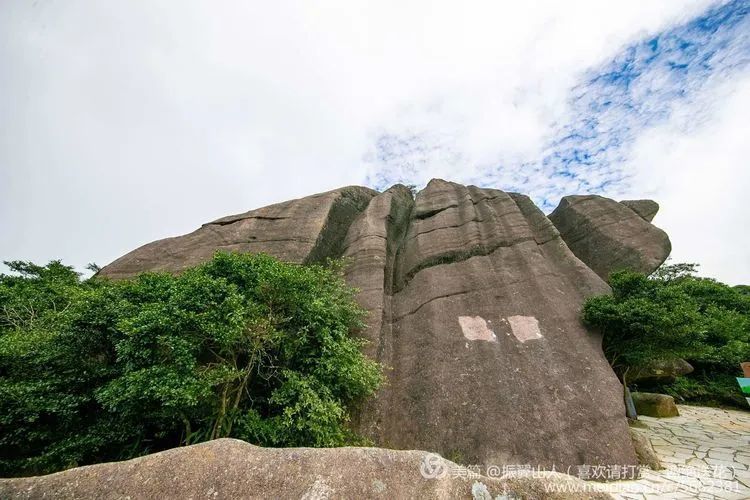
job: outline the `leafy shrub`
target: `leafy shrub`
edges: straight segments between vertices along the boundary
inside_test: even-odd
[[[0,476],[49,472],[76,465],[127,458],[169,447],[228,436],[270,446],[333,446],[359,442],[346,425],[349,406],[372,393],[382,381],[380,367],[360,354],[361,341],[349,334],[362,326],[363,311],[353,300],[353,291],[344,284],[337,267],[288,265],[266,255],[217,253],[210,262],[176,275],[146,273],[130,281],[114,282],[98,278],[82,281],[72,269],[55,261],[43,267],[23,262],[7,263],[18,275],[0,275]]]
[[[694,366],[695,371],[671,384],[656,385],[650,388],[674,395],[680,400],[715,404],[746,405],[733,377],[741,375],[739,364],[750,359],[750,297],[740,288],[733,288],[708,278],[699,278],[694,275],[696,266],[692,264],[665,265],[650,277],[641,274],[625,271],[613,273],[610,278],[613,295],[590,298],[583,307],[583,322],[602,332],[605,353],[616,372],[626,384],[630,369],[642,367],[654,361],[684,358]]]
[[[746,409],[747,403],[739,388],[734,374],[729,374],[715,371],[708,374],[703,370],[697,375],[691,375],[677,378],[673,383],[656,386],[652,389],[674,396],[677,401],[688,402],[696,402],[710,406],[719,406],[728,405]]]

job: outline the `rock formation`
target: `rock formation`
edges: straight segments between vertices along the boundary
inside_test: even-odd
[[[630,429],[630,433],[639,463],[642,465],[647,467],[652,470],[663,470],[664,468],[648,436],[631,427]]]
[[[575,255],[602,278],[606,280],[613,271],[625,269],[650,274],[664,262],[671,251],[671,243],[666,233],[649,222],[658,210],[658,204],[649,200],[626,201],[619,203],[613,200],[595,195],[576,196],[565,196],[556,209],[548,217],[559,231],[566,244]]]
[[[149,243],[123,256],[104,268],[100,274],[112,278],[122,278],[129,277],[144,271],[160,271],[177,272],[210,259],[217,250],[241,252],[265,252],[286,261],[303,263],[323,261],[328,255],[341,255],[343,240],[352,221],[368,204],[370,199],[378,193],[365,187],[346,187],[340,189],[268,206],[241,214],[224,217],[205,224],[190,234]]]
[[[679,416],[679,411],[672,396],[662,394],[641,392],[633,392],[632,397],[637,414],[651,417],[662,418]]]
[[[661,360],[653,361],[643,366],[637,367],[631,370],[628,374],[628,382],[638,382],[647,384],[660,383],[671,383],[675,381],[677,377],[684,376],[694,371],[693,366],[685,360],[680,358],[671,360]]]
[[[620,203],[626,206],[635,212],[646,221],[651,222],[659,210],[659,204],[652,200],[622,200]]]
[[[580,480],[558,473],[545,474],[541,477],[512,475],[501,478],[487,477],[425,452],[387,450],[372,448],[313,449],[309,448],[261,448],[235,439],[220,439],[201,444],[174,449],[122,462],[100,464],[72,469],[47,476],[13,479],[0,479],[0,498],[37,499],[149,499],[172,498],[245,499],[293,498],[313,500],[332,498],[395,498],[478,499],[507,498],[530,499],[561,499],[566,498],[607,499],[610,495],[593,492]]]
[[[358,299],[369,312],[368,328],[361,334],[370,341],[365,353],[387,366],[388,384],[357,415],[357,428],[380,446],[401,449],[422,449],[453,457],[465,464],[530,464],[564,471],[581,464],[637,464],[626,421],[621,386],[601,352],[600,338],[580,325],[580,307],[586,297],[610,291],[601,277],[625,264],[651,270],[668,254],[669,242],[665,234],[625,205],[600,197],[566,197],[549,219],[524,195],[434,180],[414,198],[407,188],[399,184],[382,193],[359,187],[349,187],[220,219],[184,236],[154,242],[125,255],[102,270],[100,275],[120,279],[147,270],[179,271],[209,258],[217,250],[262,251],[292,262],[319,262],[328,257],[345,257],[347,282],[359,289]]]

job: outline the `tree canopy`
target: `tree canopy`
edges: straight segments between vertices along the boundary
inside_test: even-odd
[[[380,366],[361,355],[361,342],[351,333],[361,327],[365,311],[354,302],[354,290],[346,286],[336,266],[306,266],[283,263],[267,255],[217,253],[211,261],[178,275],[150,273],[120,283],[98,278],[83,280],[73,269],[55,261],[43,267],[27,262],[6,263],[14,273],[0,276],[0,466],[0,476],[49,472],[76,465],[128,458],[182,444],[229,436],[262,445],[283,446],[334,446],[361,442],[347,427],[348,409],[376,389],[382,380]]]
[[[695,369],[693,373],[672,383],[661,385],[660,389],[686,401],[698,401],[706,403],[746,405],[733,377],[741,375],[739,364],[750,359],[750,298],[741,287],[731,287],[712,279],[696,277],[696,264],[664,265],[651,276],[625,271],[613,273],[609,279],[613,294],[590,298],[583,307],[583,321],[602,332],[605,353],[618,374],[627,381],[627,374],[631,369],[642,367],[651,362],[681,358],[691,363]]]

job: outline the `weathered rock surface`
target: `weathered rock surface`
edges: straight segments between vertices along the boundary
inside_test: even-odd
[[[676,359],[672,360],[665,360],[655,361],[641,367],[635,368],[628,373],[628,380],[631,382],[656,383],[654,382],[665,383],[669,383],[674,381],[677,377],[686,375],[694,371],[693,366],[683,359]]]
[[[622,200],[620,203],[626,206],[635,212],[646,221],[651,222],[659,210],[659,204],[653,200],[644,199],[640,200]]]
[[[149,243],[105,266],[98,275],[113,278],[126,278],[144,271],[158,271],[177,272],[210,259],[217,250],[244,252],[264,252],[290,262],[318,262],[329,256],[339,256],[343,252],[342,243],[352,219],[366,207],[376,192],[367,188],[351,186],[269,206],[241,214],[229,216],[204,224],[194,232],[183,236],[168,238]]]
[[[564,197],[556,209],[549,215],[549,219],[559,231],[564,241],[573,253],[601,277],[606,280],[613,271],[626,269],[649,274],[655,270],[664,262],[671,252],[671,243],[666,233],[650,223],[647,219],[634,209],[610,199],[595,195],[577,195]],[[644,199],[631,204],[648,215]]]
[[[638,414],[641,415],[660,418],[679,416],[679,412],[672,396],[662,394],[639,392],[633,392],[632,397]]]
[[[606,494],[586,492],[586,485],[581,481],[563,474],[545,474],[544,478],[522,477],[493,478],[477,475],[469,470],[425,452],[388,450],[373,448],[312,449],[308,448],[261,448],[235,439],[221,439],[205,443],[166,451],[123,462],[107,463],[77,468],[45,476],[14,479],[0,479],[0,498],[38,499],[47,498],[63,499],[182,498],[241,499],[295,498],[304,499],[345,498],[435,498],[442,499],[465,498],[493,498],[504,494],[518,499],[612,498]],[[553,487],[562,485],[562,492],[556,493]]]
[[[609,287],[569,251],[550,222],[526,196],[432,180],[417,196],[394,263],[388,327],[381,331],[382,354],[377,359],[390,368],[388,385],[378,400],[382,410],[368,426],[368,434],[379,445],[433,450],[448,456],[460,456],[465,463],[490,464],[530,463],[563,470],[580,463],[636,463],[625,422],[620,386],[600,350],[599,339],[582,328],[578,316],[581,303],[588,295],[607,292]]]
[[[257,210],[208,224],[193,233],[144,246],[104,268],[101,275],[119,278],[147,270],[177,271],[207,259],[218,249],[268,253],[292,262],[313,262],[340,255],[347,259],[346,279],[360,290],[358,300],[370,312],[367,329],[360,333],[370,341],[365,353],[387,366],[388,384],[357,414],[356,427],[380,446],[401,449],[423,449],[462,459],[462,463],[492,465],[529,464],[563,470],[583,464],[636,465],[637,461],[627,429],[621,386],[601,352],[600,338],[580,325],[580,307],[587,296],[610,291],[605,282],[573,253],[549,219],[524,195],[434,180],[414,198],[405,186],[396,186],[382,193],[350,187]],[[637,243],[612,237],[587,209],[582,214],[595,238],[603,237],[612,256],[638,254]],[[628,215],[614,221],[627,229],[637,221],[651,231],[652,226],[622,204],[602,198],[605,209],[612,203]],[[583,239],[593,236],[578,228]]]
[[[662,470],[663,466],[648,437],[632,427],[629,430],[636,454],[640,465],[646,466],[652,470]]]

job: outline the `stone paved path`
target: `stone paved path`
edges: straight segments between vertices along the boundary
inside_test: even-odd
[[[703,407],[679,406],[680,417],[664,418],[638,417],[647,427],[638,430],[648,436],[666,469],[661,471],[644,470],[639,481],[623,481],[609,484],[621,490],[613,496],[623,499],[656,499],[667,498],[686,499],[690,498],[709,499],[750,499],[750,411],[731,410]]]

